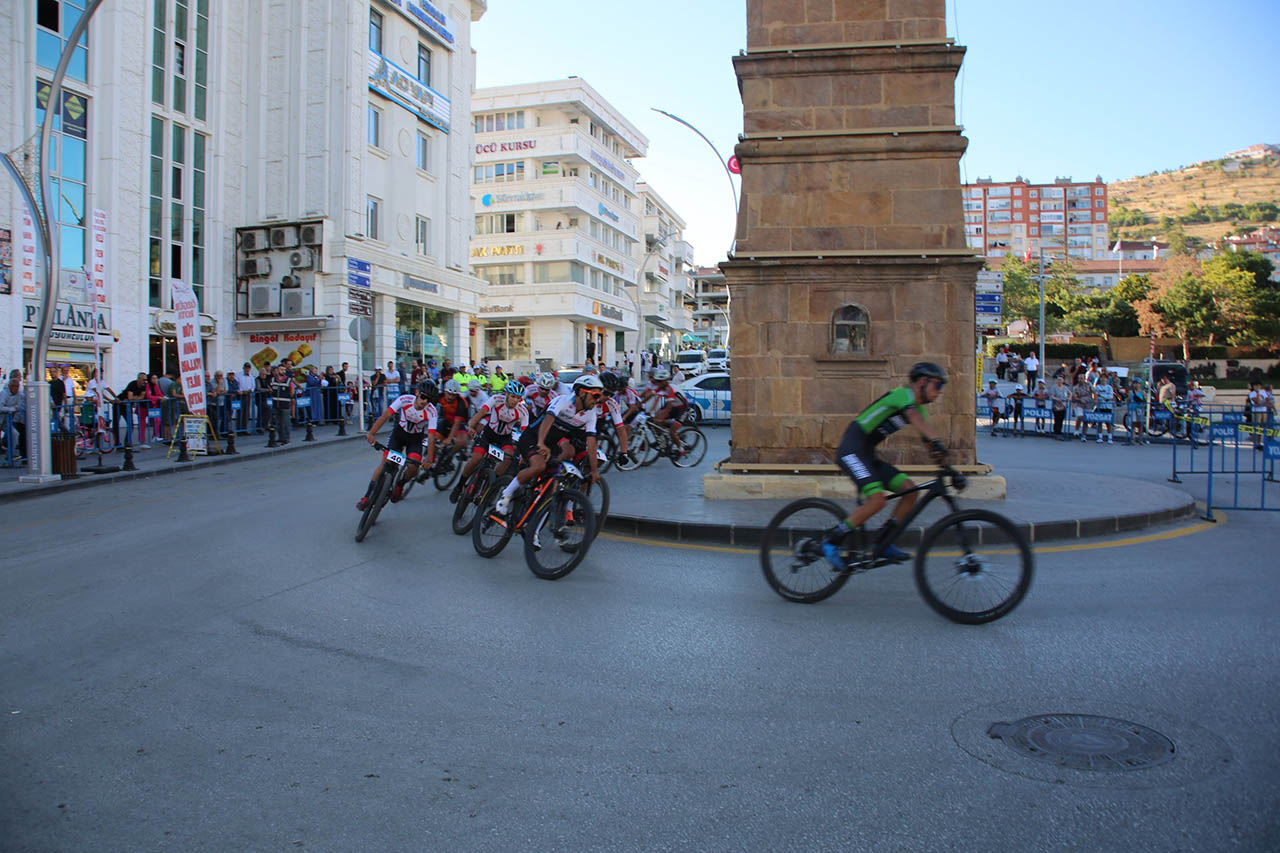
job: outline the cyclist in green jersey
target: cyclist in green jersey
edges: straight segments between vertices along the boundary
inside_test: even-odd
[[[835,532],[823,546],[824,554],[836,569],[845,570],[841,542],[846,534],[855,530],[886,506],[888,499],[887,491],[899,492],[913,488],[915,484],[895,467],[876,456],[875,448],[884,438],[905,427],[915,427],[929,447],[931,458],[940,465],[947,457],[946,447],[925,421],[924,406],[938,399],[947,381],[947,374],[940,365],[930,362],[919,362],[910,369],[908,385],[894,389],[876,400],[854,419],[847,429],[837,452],[837,464],[859,487],[864,503],[854,509],[843,524],[845,529]],[[909,494],[900,499],[892,517],[883,527],[875,540],[877,544],[886,541],[914,506],[918,494]],[[911,555],[891,545],[884,549],[882,557],[893,562],[904,562]]]

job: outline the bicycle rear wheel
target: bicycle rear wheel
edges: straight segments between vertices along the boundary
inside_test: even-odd
[[[1034,558],[1030,547],[1020,530],[1008,518],[986,510],[968,509],[946,515],[926,531],[915,561],[915,578],[920,593],[931,608],[948,619],[962,624],[982,624],[1002,617],[1014,609],[1024,597],[1032,580]]]
[[[683,452],[678,448],[673,448],[672,462],[678,467],[683,468],[694,467],[701,462],[706,452],[708,442],[704,434],[696,427],[688,426],[680,429],[677,435],[680,443],[684,448]]]
[[[498,479],[489,490],[473,520],[471,531],[473,546],[478,554],[487,558],[495,556],[503,550],[512,537],[513,532],[511,526],[521,508],[516,501],[512,502],[512,510],[506,517],[496,513],[494,507],[507,483],[511,482],[512,476],[505,476]]]
[[[524,546],[526,562],[533,574],[542,579],[553,580],[563,578],[581,563],[588,551],[597,529],[595,515],[587,496],[574,489],[560,488],[542,508],[536,511],[524,528]]]
[[[816,498],[807,498],[792,502],[779,511],[770,522],[763,537],[760,554],[762,571],[771,588],[785,600],[801,603],[816,603],[832,595],[847,582],[851,573],[836,569],[824,556],[822,548],[823,537],[846,517],[846,512],[832,501]]]
[[[433,482],[438,491],[443,491],[450,489],[460,474],[462,462],[457,451],[448,450],[437,459],[435,472],[433,474]]]
[[[465,484],[455,506],[451,522],[451,528],[456,535],[465,535],[470,531],[482,503],[495,477],[493,470],[487,466],[483,466],[470,477]]]
[[[646,445],[644,455],[640,459],[640,463],[641,467],[647,467],[652,465],[661,455],[663,444],[663,439],[656,432],[656,428],[647,423],[644,428]]]
[[[368,530],[373,526],[384,502],[388,498],[390,487],[390,476],[384,471],[380,475],[366,507],[362,512],[355,536],[355,541],[362,542],[367,534]]]
[[[115,446],[110,432],[104,429],[97,432],[95,436],[95,444],[97,453],[109,454],[114,451]]]
[[[612,434],[610,434],[602,440],[598,439],[597,444],[598,449],[602,449],[605,454],[605,460],[598,460],[598,469],[599,473],[604,474],[614,465],[615,457],[618,453],[618,449],[617,438]]]

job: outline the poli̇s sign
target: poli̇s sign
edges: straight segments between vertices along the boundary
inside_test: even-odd
[[[369,88],[394,101],[430,124],[447,133],[450,129],[451,113],[451,102],[442,95],[419,81],[413,74],[370,49],[369,54]]]

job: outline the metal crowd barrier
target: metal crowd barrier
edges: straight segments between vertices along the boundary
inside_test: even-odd
[[[1187,446],[1186,466],[1179,469],[1179,442],[1174,442],[1171,482],[1182,482],[1177,474],[1207,474],[1206,506],[1208,510],[1219,509],[1262,511],[1280,511],[1280,489],[1275,489],[1277,461],[1280,457],[1280,433],[1274,413],[1265,413],[1265,420],[1247,416],[1245,412],[1227,411],[1198,417],[1205,432],[1203,442],[1195,440],[1181,442]],[[1258,504],[1242,503],[1241,478],[1258,477]],[[1230,475],[1231,502],[1214,501],[1215,476]],[[1195,455],[1198,445],[1202,446],[1201,457],[1205,467],[1197,469]],[[1271,496],[1271,505],[1267,505],[1269,492]]]
[[[0,461],[0,466],[7,467],[16,467],[19,463],[15,460],[26,455],[25,446],[21,443],[25,441],[25,422],[16,422],[24,425],[22,430],[17,429],[13,413],[4,413],[0,418],[0,438],[4,443],[4,453]],[[22,447],[21,453],[17,450]]]
[[[1001,432],[1016,436],[1047,435],[1064,439],[1078,439],[1082,433],[1096,435],[1102,424],[1111,423],[1113,433],[1130,446],[1141,439],[1163,443],[1172,441],[1203,442],[1209,419],[1225,414],[1244,419],[1241,411],[1230,407],[1204,405],[1192,411],[1172,410],[1154,403],[1149,413],[1145,403],[1128,402],[1116,404],[1109,414],[1069,403],[1064,411],[1060,433],[1053,431],[1054,413],[1051,405],[1043,407],[1023,403],[1020,418],[1011,400],[1002,399],[1003,407],[998,428]],[[992,408],[980,395],[976,401],[976,412],[981,428],[991,429],[996,423],[992,418]],[[1164,428],[1159,435],[1149,432],[1146,426],[1149,414],[1151,424]]]

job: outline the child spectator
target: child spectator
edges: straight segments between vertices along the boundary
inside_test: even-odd
[[[997,389],[995,380],[990,380],[988,389],[981,396],[986,399],[990,408],[991,426],[991,434],[993,437],[998,435],[997,429],[1002,416],[1003,404],[1003,398]]]
[[[1045,409],[1049,407],[1048,401],[1050,396],[1045,380],[1037,380],[1036,387],[1032,395],[1037,409]],[[1038,414],[1035,420],[1035,430],[1037,434],[1044,434],[1045,419]]]

